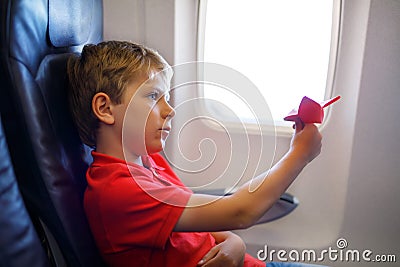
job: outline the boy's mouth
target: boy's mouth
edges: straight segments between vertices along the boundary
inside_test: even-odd
[[[171,127],[163,127],[158,130],[164,131],[168,131],[167,132],[171,131]]]
[[[169,134],[171,130],[171,127],[164,127],[159,129],[161,132],[163,138],[166,138]]]

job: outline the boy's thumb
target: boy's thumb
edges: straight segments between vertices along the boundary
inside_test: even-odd
[[[296,119],[295,121],[294,130],[295,128],[295,133],[297,133],[301,131],[301,129],[302,131],[305,125],[303,121],[299,119]]]

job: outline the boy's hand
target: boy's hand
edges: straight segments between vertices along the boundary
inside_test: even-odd
[[[320,154],[322,145],[321,140],[322,142],[322,137],[317,127],[313,124],[304,124],[300,121],[296,121],[295,129],[295,133],[291,141],[291,146],[290,150],[298,155],[299,157],[304,159],[307,163],[311,161]]]
[[[212,233],[216,240],[217,245],[210,250],[196,266],[203,267],[239,267],[243,266],[244,258],[246,251],[246,247],[244,243],[240,237],[230,232],[222,232],[220,233]]]

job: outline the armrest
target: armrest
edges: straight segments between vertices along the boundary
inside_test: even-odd
[[[297,207],[299,203],[298,199],[292,195],[288,193],[284,193],[276,203],[258,220],[256,224],[260,224],[269,222],[283,217],[287,215],[293,211]],[[227,192],[223,189],[210,189],[208,190],[204,190],[196,191],[195,193],[207,194],[220,196],[232,194]]]

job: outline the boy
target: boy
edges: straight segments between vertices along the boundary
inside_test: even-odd
[[[154,51],[143,46],[127,42],[112,41],[84,47],[81,56],[71,57],[68,66],[71,110],[83,142],[95,149],[92,154],[94,160],[87,173],[88,186],[85,192],[84,205],[90,226],[97,244],[106,262],[112,266],[266,266],[245,253],[245,246],[240,238],[227,230],[246,228],[254,224],[273,204],[287,188],[304,167],[321,152],[321,136],[314,125],[306,125],[303,130],[296,129],[289,152],[269,172],[255,179],[260,186],[255,192],[249,192],[246,185],[230,196],[223,197],[195,194],[185,187],[166,162],[159,154],[171,128],[171,120],[175,114],[169,103],[169,88],[172,72],[164,59]],[[263,180],[268,173],[268,179]]]

